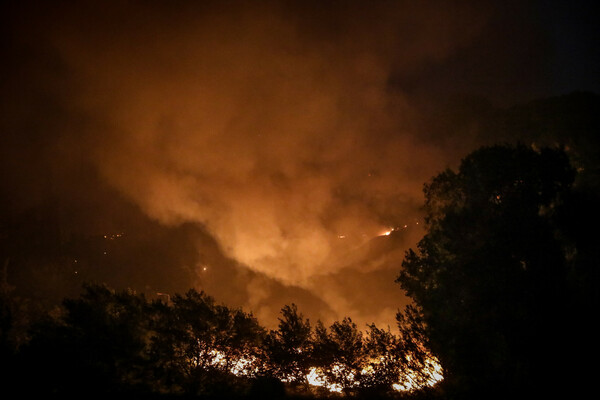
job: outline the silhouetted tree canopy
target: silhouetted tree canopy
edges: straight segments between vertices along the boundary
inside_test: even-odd
[[[542,148],[538,150],[519,145],[483,147],[464,158],[457,172],[447,169],[424,186],[427,233],[419,243],[417,251],[408,250],[397,281],[420,308],[428,347],[437,355],[444,369],[445,385],[469,394],[490,392],[519,393],[547,388],[561,389],[549,382],[559,382],[569,388],[579,387],[585,374],[574,368],[585,368],[584,358],[591,339],[582,327],[592,319],[590,304],[597,290],[592,283],[582,284],[582,272],[592,258],[597,264],[598,256],[583,248],[581,228],[575,228],[591,209],[580,208],[578,191],[573,185],[576,173],[563,149]],[[581,297],[585,291],[587,298],[584,302]]]
[[[364,346],[362,333],[357,328],[356,324],[349,318],[345,318],[341,321],[335,321],[327,331],[322,325],[318,326],[315,332],[315,353],[319,358],[319,363],[325,375],[330,382],[344,389],[349,390],[357,387],[361,379],[361,372],[366,363],[366,358],[367,354]]]
[[[278,329],[269,333],[266,339],[266,348],[269,355],[269,369],[268,373],[282,379],[286,379],[296,384],[303,385],[307,385],[306,378],[310,368],[310,362],[312,350],[312,332],[310,321],[303,316],[298,310],[296,304],[283,306],[280,315]]]
[[[427,384],[427,373],[421,370],[428,366],[421,361],[427,356],[413,322],[400,324],[400,335],[370,325],[365,336],[350,318],[333,322],[327,329],[319,320],[314,328],[294,304],[282,307],[279,326],[273,330],[264,329],[251,314],[217,303],[207,293],[190,290],[182,295],[176,294],[167,299],[151,300],[130,290],[116,291],[104,285],[87,284],[79,298],[65,298],[61,306],[33,323],[18,349],[4,338],[2,368],[11,367],[5,389],[19,390],[23,395],[66,395],[85,396],[93,393],[111,396],[191,396],[202,398],[277,398],[300,396],[304,398],[350,395],[362,398],[398,397],[397,384],[410,381],[410,387],[416,389]],[[5,311],[2,334],[10,333],[10,316]]]

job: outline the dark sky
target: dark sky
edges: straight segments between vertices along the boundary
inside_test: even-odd
[[[0,119],[3,238],[15,237],[14,225],[57,225],[60,246],[73,245],[71,238],[126,233],[110,244],[111,262],[89,258],[87,276],[119,286],[132,286],[153,292],[181,292],[191,287],[205,289],[219,300],[250,308],[266,323],[272,323],[280,307],[294,301],[312,318],[328,320],[348,315],[361,323],[393,324],[393,315],[406,301],[394,281],[405,249],[417,241],[421,233],[422,183],[482,144],[472,127],[441,118],[449,103],[501,107],[582,90],[598,92],[597,16],[589,2],[457,1],[202,1],[131,1],[43,2],[9,1],[2,4],[2,109]],[[53,267],[42,269],[8,256],[13,250],[5,245],[5,264],[26,282],[42,281]],[[69,262],[68,273],[74,274],[75,250],[70,246],[53,265]],[[54,223],[30,217],[37,212],[55,215]],[[395,227],[390,236],[378,236]]]

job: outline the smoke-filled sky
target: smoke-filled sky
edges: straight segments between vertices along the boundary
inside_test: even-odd
[[[51,201],[57,209],[61,241],[78,236],[124,234],[128,245],[113,244],[109,256],[120,257],[109,272],[87,271],[92,278],[104,277],[114,285],[138,286],[152,292],[182,292],[192,287],[205,290],[220,301],[250,309],[266,324],[273,324],[282,305],[295,302],[309,318],[330,321],[347,315],[360,323],[393,324],[394,313],[408,301],[394,282],[406,247],[415,245],[421,234],[422,184],[481,144],[473,127],[456,125],[442,117],[448,104],[462,101],[498,107],[576,90],[599,90],[596,17],[583,2],[462,1],[149,1],[7,2],[2,9],[2,72],[1,161],[3,214],[22,215]],[[379,235],[396,227],[389,236]]]

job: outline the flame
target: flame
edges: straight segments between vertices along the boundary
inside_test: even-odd
[[[377,236],[389,236],[392,232],[399,231],[402,229],[406,229],[409,228],[409,224],[404,224],[400,227],[401,226],[392,227],[388,227],[378,233]],[[419,222],[417,221],[416,220],[415,225],[419,225]]]
[[[312,367],[310,371],[306,378],[309,384],[313,386],[326,387],[329,391],[334,392],[341,393],[343,389],[341,385],[334,383],[330,383],[323,372],[320,368]]]
[[[437,359],[433,357],[431,357],[425,361],[426,366],[422,372],[426,375],[425,385],[422,385],[418,379],[416,371],[412,371],[407,374],[404,381],[396,383],[392,385],[393,389],[397,391],[411,391],[419,388],[423,386],[427,386],[431,387],[443,380],[442,368]]]
[[[210,350],[207,355],[211,358],[207,366],[225,368],[229,364],[228,371],[237,376],[254,376],[258,374],[261,369],[260,359],[256,357],[240,357],[234,360],[228,359],[224,353],[217,350]],[[411,391],[426,386],[433,386],[443,380],[442,368],[437,359],[431,356],[425,363],[425,370],[420,372],[426,376],[425,384],[423,385],[418,377],[419,373],[415,371],[410,371],[404,374],[404,380],[393,384],[392,388],[398,392]],[[312,367],[306,376],[306,380],[310,386],[324,387],[331,392],[341,393],[344,387],[338,383],[330,382],[325,373],[320,367]],[[335,375],[347,375],[347,382],[350,382],[350,387],[355,387],[359,385],[359,381],[355,379],[354,373],[350,371],[345,371],[345,366],[336,363],[332,365],[329,372]],[[364,376],[372,375],[375,371],[372,365],[368,365],[361,370],[361,374]],[[282,382],[288,382],[291,380],[289,377],[283,377]],[[380,360],[371,360],[371,364],[373,363],[377,364]]]
[[[378,236],[388,236],[397,229],[395,228],[389,228],[379,233]]]

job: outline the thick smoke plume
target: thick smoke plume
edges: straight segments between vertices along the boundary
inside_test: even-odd
[[[244,303],[265,318],[275,318],[279,307],[287,301],[284,290],[302,290],[316,298],[317,316],[322,318],[349,315],[359,321],[390,323],[403,294],[392,283],[404,250],[418,239],[422,183],[455,160],[472,144],[462,139],[457,151],[446,141],[424,139],[424,98],[403,86],[422,71],[454,58],[471,45],[485,28],[491,8],[460,2],[430,2],[426,7],[416,2],[389,1],[273,2],[93,2],[75,7],[30,8],[11,23],[17,33],[25,23],[27,35],[14,39],[26,46],[49,49],[43,56],[57,63],[54,85],[44,89],[65,115],[53,129],[61,132],[53,143],[59,171],[87,165],[99,179],[141,209],[148,216],[166,226],[196,224],[212,235],[222,253],[249,271],[220,282],[226,287],[240,285],[248,292]],[[199,280],[189,285],[200,285],[218,265],[197,264]],[[378,235],[391,228],[397,228],[387,239],[394,240],[391,252],[377,241]],[[372,303],[374,294],[379,295],[380,305]]]

